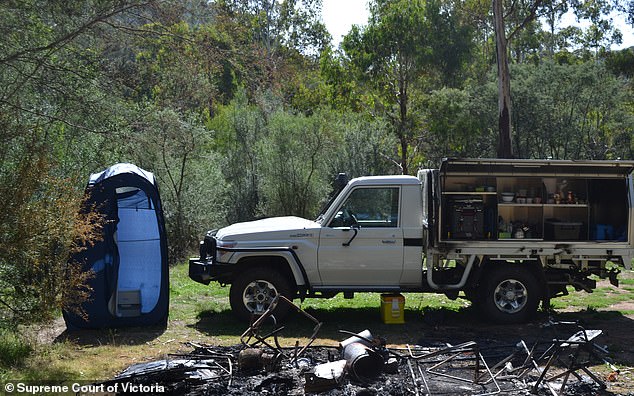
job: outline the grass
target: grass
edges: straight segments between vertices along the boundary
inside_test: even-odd
[[[229,289],[213,283],[209,286],[199,284],[188,279],[186,264],[171,268],[170,307],[168,328],[141,328],[110,330],[88,330],[74,333],[62,332],[64,325],[61,319],[56,322],[58,330],[53,339],[42,340],[42,330],[31,329],[29,337],[18,336],[12,331],[0,330],[0,381],[17,380],[93,381],[107,379],[131,364],[158,359],[170,353],[192,351],[187,342],[203,343],[215,345],[232,345],[240,343],[240,335],[247,327],[230,313],[228,298]],[[303,309],[323,322],[317,344],[336,345],[343,337],[339,330],[360,331],[367,328],[377,335],[389,334],[389,344],[394,345],[417,342],[425,334],[447,318],[458,329],[467,323],[479,321],[477,315],[464,299],[450,300],[443,295],[406,293],[405,325],[384,325],[380,319],[380,295],[371,293],[357,293],[354,299],[344,299],[341,295],[328,300],[310,299],[300,304]],[[628,301],[634,302],[634,296],[626,290],[634,290],[634,275],[630,271],[621,277],[624,288],[618,289],[602,282],[595,293],[573,292],[568,296],[551,301],[556,310],[584,311],[599,315],[620,314],[602,311],[616,303]],[[293,346],[296,340],[305,343],[315,324],[298,315],[287,323],[280,341],[282,345]]]
[[[606,309],[609,307],[622,302],[634,302],[634,295],[630,292],[634,291],[634,273],[631,271],[625,271],[620,275],[619,282],[619,287],[612,286],[606,281],[601,281],[598,286],[592,293],[582,292],[578,292],[571,286],[568,287],[569,295],[552,300],[551,303],[552,307],[557,310],[564,310],[577,309],[580,307],[584,307],[589,310],[593,310],[597,311]],[[624,314],[634,314],[634,310],[619,310]]]
[[[26,360],[33,351],[33,346],[32,342],[24,338],[20,337],[14,332],[7,329],[0,329],[0,367],[5,368],[17,366],[22,366]]]

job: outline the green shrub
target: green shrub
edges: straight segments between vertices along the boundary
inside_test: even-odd
[[[23,365],[25,361],[34,350],[31,343],[18,336],[15,332],[5,329],[0,329],[0,368],[8,368]]]

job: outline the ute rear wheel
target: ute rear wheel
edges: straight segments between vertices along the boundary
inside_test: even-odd
[[[542,293],[537,279],[529,267],[509,264],[508,266],[497,266],[488,270],[484,276],[484,280],[478,302],[481,311],[491,320],[497,323],[519,323],[527,321],[536,313]]]
[[[292,300],[292,287],[290,281],[280,273],[274,269],[262,267],[247,270],[239,275],[234,281],[231,286],[230,293],[230,303],[232,310],[237,317],[245,321],[249,321],[255,316],[263,315],[269,308],[277,295],[281,295]],[[288,314],[289,308],[288,304],[279,303],[273,312],[273,314],[277,320],[281,320]]]

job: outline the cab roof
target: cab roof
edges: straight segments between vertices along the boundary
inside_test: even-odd
[[[417,185],[421,183],[417,178],[413,176],[401,175],[392,175],[390,176],[366,176],[353,179],[348,183],[352,186],[357,184],[370,185],[386,185],[390,184],[399,185]]]

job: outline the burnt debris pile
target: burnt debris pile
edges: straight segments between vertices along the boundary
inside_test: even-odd
[[[303,347],[298,340],[293,347],[281,347],[277,337],[283,330],[268,312],[250,326],[241,336],[242,346],[223,347],[189,343],[193,350],[187,354],[169,355],[163,360],[130,366],[106,385],[132,384],[137,388],[160,389],[160,394],[197,395],[295,395],[311,394],[332,395],[496,395],[569,395],[610,394],[603,379],[588,368],[604,362],[612,371],[611,375],[618,375],[620,371],[607,360],[607,350],[596,342],[601,330],[587,330],[574,323],[550,322],[543,327],[548,330],[568,329],[562,338],[555,332],[530,343],[522,340],[512,344],[465,342],[454,345],[448,343],[387,348],[385,338],[373,336],[369,330],[356,333],[341,330],[343,340],[336,346],[313,345],[322,323],[298,309],[300,313],[315,324],[314,330]],[[273,324],[272,330],[263,331],[266,321]]]

